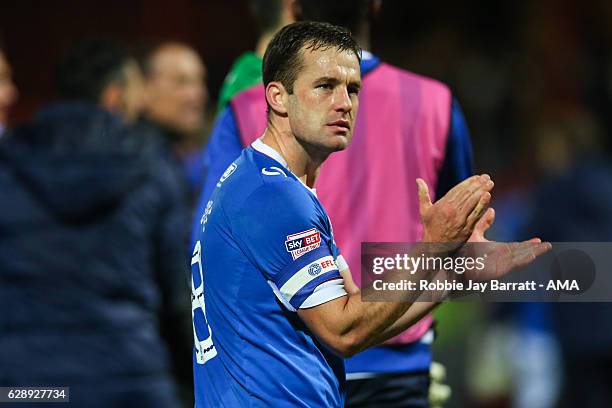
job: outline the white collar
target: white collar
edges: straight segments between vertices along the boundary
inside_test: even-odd
[[[275,160],[281,164],[288,169],[288,163],[280,153],[276,150],[262,141],[260,137],[252,143],[252,147],[259,152],[268,156]]]
[[[281,164],[293,174],[290,169],[287,162],[281,154],[276,150],[262,141],[261,138],[257,138],[251,145],[255,150],[273,159]],[[297,180],[306,188],[316,196],[316,188],[311,188],[304,183],[301,179],[294,175]]]
[[[362,50],[362,60],[368,60],[374,58],[374,55],[370,52],[366,50]]]

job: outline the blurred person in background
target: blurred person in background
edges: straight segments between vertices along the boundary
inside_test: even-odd
[[[206,85],[207,70],[196,50],[186,44],[175,42],[163,42],[146,50],[140,60],[145,79],[145,102],[143,114],[138,124],[138,129],[158,139],[166,149],[168,156],[184,174],[184,187],[189,197],[194,197],[201,184],[203,166],[200,152],[201,148],[206,105],[208,100],[208,93]]]
[[[436,81],[386,64],[369,52],[364,51],[361,66],[363,85],[353,144],[345,151],[332,156],[322,167],[316,192],[332,220],[336,240],[350,266],[360,264],[360,242],[415,242],[421,239],[422,231],[419,215],[415,179],[421,177],[434,188],[436,197],[442,196],[453,186],[472,174],[472,155],[468,129],[459,105],[447,86]],[[347,407],[429,407],[431,344],[433,339],[432,318],[428,316],[388,344],[365,351],[346,361],[348,386]],[[218,117],[205,155],[208,171],[197,214],[202,214],[215,186],[225,170],[242,150],[262,134],[266,126],[266,107],[263,86],[259,83],[235,95]],[[364,50],[370,49],[369,22],[380,9],[381,1],[308,1],[276,2],[277,6],[289,6],[295,20],[324,21],[347,27],[353,33]],[[443,386],[440,395],[433,395],[435,406],[448,397],[449,390]],[[352,266],[356,283],[361,281],[358,267]],[[272,15],[284,16],[278,9]]]
[[[233,64],[225,78],[220,91],[217,107],[220,114],[229,102],[236,94],[245,89],[262,82],[262,63],[265,50],[275,33],[286,25],[295,22],[295,17],[297,13],[297,0],[248,0],[249,8],[252,16],[256,22],[259,36],[254,50],[243,53]]]
[[[577,106],[551,113],[536,128],[536,158],[541,176],[538,184],[533,188],[529,216],[525,229],[526,234],[535,230],[544,238],[561,242],[612,242],[612,169],[609,154],[606,154],[604,132],[601,122],[585,107]],[[547,321],[560,345],[563,376],[559,402],[560,407],[603,407],[612,406],[612,348],[612,303],[555,303],[546,305]]]
[[[0,39],[0,136],[1,138],[6,129],[8,122],[8,115],[10,107],[15,103],[18,95],[17,89],[12,79],[12,71],[5,54],[4,49]]]
[[[182,353],[173,348],[172,357],[189,360],[192,340],[187,284],[187,266],[184,255],[187,214],[169,166],[159,154],[155,144],[130,130],[126,124],[136,119],[141,108],[143,80],[137,64],[125,51],[112,42],[93,40],[79,44],[58,69],[59,90],[64,100],[42,108],[33,121],[8,133],[0,143],[0,200],[3,204],[0,220],[0,317],[0,386],[69,386],[71,407],[178,407],[176,388],[172,373],[169,349],[160,332],[162,323],[172,327],[171,337],[185,339]]]
[[[519,408],[582,407],[606,407],[612,404],[610,381],[612,370],[610,347],[612,343],[612,305],[608,303],[562,303],[522,302],[496,305],[490,309],[489,323],[479,330],[472,331],[473,345],[468,352],[470,364],[468,375],[474,407],[497,407],[501,405]],[[494,204],[500,221],[491,235],[500,240],[510,240],[537,230],[542,237],[558,242],[611,242],[612,237],[612,166],[605,149],[603,124],[582,104],[567,106],[551,103],[531,132],[534,143],[523,147],[525,156],[533,158],[532,177],[528,185],[516,186]]]

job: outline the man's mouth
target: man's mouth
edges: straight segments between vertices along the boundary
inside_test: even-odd
[[[328,124],[328,126],[334,128],[339,131],[346,132],[350,131],[350,122],[347,120],[338,120]]]

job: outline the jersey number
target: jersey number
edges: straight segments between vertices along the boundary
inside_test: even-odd
[[[196,355],[196,362],[199,364],[204,364],[209,360],[216,356],[217,352],[212,340],[212,331],[207,321],[203,287],[203,272],[202,263],[201,244],[198,240],[193,251],[191,262],[192,274],[192,316],[194,340]]]

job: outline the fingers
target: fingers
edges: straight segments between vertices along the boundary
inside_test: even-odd
[[[494,185],[493,181],[489,179],[483,182],[481,178],[481,183],[476,185],[476,188],[470,190],[470,193],[463,196],[461,198],[462,201],[458,202],[458,206],[466,211],[467,214],[474,210],[475,207],[479,204],[481,199],[488,194],[489,195],[488,199],[490,200],[490,192]]]
[[[464,193],[461,197],[461,201],[459,201],[459,205],[468,200],[469,200],[472,195],[480,193],[480,194],[484,191],[491,191],[494,184],[489,175],[483,174],[476,179]]]
[[[495,218],[495,210],[492,208],[488,208],[483,216],[479,220],[478,218],[474,230],[474,237],[476,240],[476,242],[481,241],[485,241],[484,235],[487,230],[493,225]]]
[[[454,186],[445,196],[449,201],[458,204],[462,202],[467,197],[474,193],[486,181],[490,180],[490,176],[486,175],[478,175],[472,176],[464,180],[460,183]]]
[[[427,184],[423,179],[417,179],[419,207],[422,222],[425,226],[425,236],[435,239],[442,239],[446,242],[463,242],[472,235],[474,226],[486,211],[491,199],[490,191],[494,185],[489,176],[485,174],[481,176],[473,176],[460,183],[434,204],[431,201]],[[482,228],[482,234],[490,227],[485,224]],[[434,210],[430,210],[433,205]]]
[[[467,217],[466,224],[467,228],[471,230],[475,223],[479,221],[483,215],[489,204],[491,199],[491,195],[489,192],[485,192],[480,198]],[[486,222],[483,226],[484,227],[483,234],[491,225],[486,226]]]
[[[457,199],[457,204],[461,205],[467,200],[474,194],[477,194],[480,190],[480,194],[484,191],[490,191],[493,186],[493,182],[487,174],[479,176],[474,176],[474,178],[459,195]]]
[[[553,248],[552,247],[551,243],[547,242],[539,242],[533,249],[534,254],[536,257],[541,255],[551,250]],[[539,237],[537,240],[539,241]]]
[[[525,266],[534,261],[539,256],[549,251],[552,247],[550,243],[546,242],[541,242],[539,238],[534,238],[527,241],[513,244],[512,253],[512,258],[513,267],[520,267]]]
[[[519,246],[518,251],[527,251],[531,252],[534,256],[538,256],[552,249],[552,245],[548,242],[543,242],[538,238],[532,238],[532,239],[515,244]]]
[[[511,257],[512,259],[512,264],[511,269],[519,268],[527,265],[535,260],[535,256],[530,246],[535,244],[531,244],[523,245],[526,243],[515,243],[513,245]]]
[[[484,218],[486,223],[488,224],[487,229],[491,226],[492,226],[495,220],[496,213],[494,208],[489,208],[485,213]]]
[[[416,183],[417,181],[418,190],[419,208],[421,216],[433,205],[431,201],[428,187],[426,182],[422,178],[417,178]]]

